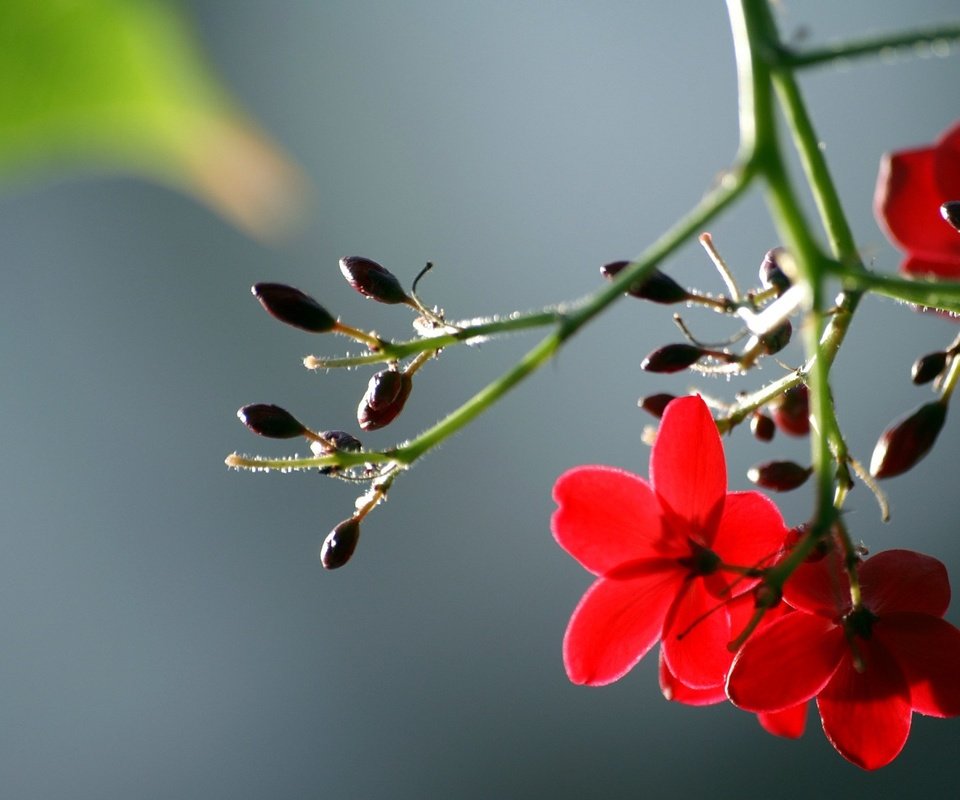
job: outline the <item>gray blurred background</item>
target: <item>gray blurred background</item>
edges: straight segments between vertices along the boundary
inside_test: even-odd
[[[345,343],[288,329],[267,318],[248,293],[255,280],[282,281],[307,289],[347,322],[406,337],[410,315],[365,301],[340,280],[336,259],[352,253],[377,259],[408,282],[427,259],[438,264],[421,293],[456,316],[505,312],[578,297],[598,286],[600,263],[637,254],[700,197],[736,147],[734,65],[722,3],[344,2],[195,0],[186,6],[213,65],[245,106],[300,162],[317,190],[303,230],[279,248],[255,244],[190,199],[133,179],[59,180],[0,196],[2,418],[0,452],[3,557],[0,561],[0,785],[8,798],[453,798],[730,796],[763,792],[779,798],[941,796],[956,785],[960,722],[917,718],[904,754],[879,774],[864,774],[832,752],[814,715],[801,742],[779,741],[730,705],[694,710],[661,699],[653,656],[614,686],[593,690],[568,684],[559,654],[563,630],[590,577],[555,545],[548,531],[552,481],[569,466],[599,461],[647,473],[638,395],[689,388],[689,378],[642,375],[638,364],[647,350],[678,338],[666,310],[625,300],[572,341],[558,359],[396,484],[388,504],[369,517],[355,560],[336,574],[321,571],[316,551],[327,530],[351,511],[355,491],[312,474],[238,475],[221,464],[231,450],[286,455],[297,449],[253,437],[234,417],[249,402],[280,403],[316,428],[355,428],[354,413],[369,371],[316,375],[300,368],[304,354],[342,352]],[[884,271],[900,261],[873,221],[869,204],[882,151],[928,143],[959,116],[960,52],[947,58],[903,57],[817,70],[802,82],[859,243]],[[950,342],[955,324],[872,298],[864,303],[834,372],[838,413],[854,452],[867,461],[880,429],[930,396],[908,381],[911,360]],[[859,486],[848,501],[851,531],[873,550],[902,546],[930,553],[960,576],[956,463],[960,422],[951,418],[935,451],[917,470],[888,484],[894,521],[883,526],[871,495]],[[377,447],[414,435],[501,372],[537,340],[534,335],[446,353],[419,374],[408,408],[393,426],[364,439]],[[783,2],[782,29],[813,42],[957,19],[956,0],[900,2]],[[711,228],[718,246],[746,283],[775,239],[760,197],[754,194]],[[743,490],[747,466],[773,457],[806,458],[807,443],[782,437],[760,446],[743,429],[729,439],[730,485]],[[719,292],[719,279],[696,245],[666,265],[678,280]],[[703,388],[727,399],[781,373],[773,364],[740,382],[706,381]],[[781,500],[789,524],[801,522],[811,510],[806,487]],[[699,331],[727,330],[693,311],[687,319]]]

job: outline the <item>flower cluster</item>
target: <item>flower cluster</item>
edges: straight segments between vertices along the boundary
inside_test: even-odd
[[[942,716],[960,715],[960,631],[942,619],[950,597],[945,568],[932,558],[907,551],[887,551],[853,567],[864,594],[856,603],[838,544],[816,552],[788,580],[782,594],[773,576],[800,537],[789,535],[778,509],[757,492],[727,492],[723,449],[714,419],[700,396],[676,398],[666,406],[650,458],[650,481],[611,467],[581,466],[560,475],[553,490],[558,507],[551,526],[558,543],[597,578],[573,612],[563,643],[564,664],[572,682],[599,686],[622,678],[653,646],[660,644],[660,684],[668,699],[697,706],[730,699],[735,705],[758,714],[761,724],[772,733],[793,738],[803,733],[807,701],[815,698],[828,738],[842,755],[867,770],[883,766],[898,754],[906,741],[912,712]]]
[[[286,410],[276,405],[258,403],[244,406],[237,412],[239,420],[252,432],[270,439],[307,439],[315,458],[276,460],[244,457],[234,454],[226,459],[229,466],[264,470],[278,467],[283,470],[316,467],[321,474],[369,484],[369,490],[357,500],[355,513],[335,526],[325,538],[320,550],[320,562],[326,570],[344,566],[352,556],[359,540],[361,522],[382,500],[402,467],[395,459],[382,459],[379,466],[364,458],[362,442],[350,433],[342,430],[314,431]],[[369,357],[347,358],[339,366],[386,362],[388,366],[372,375],[356,410],[357,424],[362,431],[373,431],[389,425],[402,411],[412,390],[414,374],[440,351],[439,347],[423,346],[405,366],[400,366],[401,356],[389,353],[390,344],[372,333],[344,323],[312,297],[299,289],[282,283],[262,282],[252,286],[252,293],[266,311],[282,323],[310,333],[335,333],[367,346]],[[408,293],[394,274],[376,262],[364,257],[351,256],[340,259],[340,272],[352,288],[367,298],[386,305],[407,305],[419,315],[414,324],[424,341],[449,329],[438,311],[425,307],[416,294],[417,281],[433,266],[428,263],[414,281]],[[332,365],[312,356],[304,360],[305,367],[315,369]],[[332,457],[344,463],[324,463]]]
[[[660,688],[667,699],[694,706],[726,702],[753,714],[768,732],[793,739],[802,735],[812,700],[828,739],[842,756],[864,769],[877,769],[896,759],[907,741],[913,715],[960,716],[960,631],[944,619],[951,594],[946,569],[934,558],[905,549],[872,555],[852,542],[843,513],[846,496],[858,481],[874,493],[885,521],[889,510],[880,482],[910,471],[931,451],[946,423],[951,396],[960,378],[960,338],[915,359],[910,379],[935,393],[881,431],[867,466],[851,452],[833,408],[832,369],[862,295],[872,291],[942,314],[959,314],[960,280],[960,124],[947,131],[934,146],[888,154],[881,167],[873,206],[882,227],[906,253],[900,276],[876,273],[863,263],[792,73],[829,55],[814,52],[805,63],[778,36],[765,3],[730,2],[741,92],[741,143],[735,163],[689,214],[635,261],[611,261],[599,269],[606,284],[579,302],[452,323],[417,297],[418,275],[408,291],[390,271],[366,257],[341,258],[339,271],[358,293],[381,304],[413,308],[415,338],[397,342],[346,324],[307,294],[281,283],[258,283],[252,293],[271,316],[304,331],[343,335],[367,348],[360,355],[303,359],[310,370],[377,366],[357,407],[356,422],[363,433],[390,425],[409,403],[416,371],[448,349],[543,326],[550,332],[512,367],[419,435],[382,450],[368,450],[348,431],[313,429],[272,403],[245,405],[238,416],[250,431],[274,439],[306,439],[314,456],[279,459],[230,455],[229,466],[252,469],[307,469],[367,485],[352,514],[328,532],[319,554],[325,569],[341,568],[354,555],[365,516],[383,501],[395,480],[426,453],[464,427],[552,357],[566,341],[623,295],[661,305],[706,309],[736,323],[738,329],[720,341],[698,339],[680,313],[673,316],[683,338],[649,351],[640,366],[647,374],[750,375],[764,362],[785,372],[730,402],[698,395],[649,394],[638,405],[658,420],[647,479],[609,466],[580,466],[563,473],[555,483],[552,531],[558,544],[595,577],[570,618],[563,642],[563,661],[571,682],[599,687],[620,679],[651,650],[658,648]],[[743,292],[706,231],[698,237],[725,285],[722,296],[683,286],[659,268],[691,235],[737,200],[754,180],[763,183],[783,246],[768,250],[760,263],[758,287]],[[789,529],[775,504],[759,491],[729,491],[721,435],[748,421],[753,436],[766,443],[782,435],[811,438],[809,463],[768,459],[746,472],[755,487],[778,492],[795,490],[815,476],[815,504],[808,520]],[[830,245],[824,248],[809,224],[778,131],[787,121]],[[831,281],[843,287],[835,301],[828,300]],[[880,49],[879,40],[849,50]]]

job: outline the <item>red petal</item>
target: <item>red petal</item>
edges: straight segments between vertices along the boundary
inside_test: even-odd
[[[711,705],[727,700],[723,683],[711,688],[696,689],[688,686],[679,681],[670,671],[665,661],[663,648],[661,646],[659,660],[659,682],[662,693],[667,700],[695,706]]]
[[[727,495],[713,544],[712,549],[725,563],[746,566],[765,566],[771,564],[782,549],[787,530],[779,511],[772,501],[758,492],[734,492]],[[744,592],[757,581],[742,581],[737,582],[736,592]]]
[[[940,215],[939,208],[942,203],[956,198],[942,196],[936,181],[934,148],[922,148],[888,155],[882,162],[874,199],[875,215],[890,237],[905,251],[933,261],[949,261],[960,258],[960,236]]]
[[[911,704],[914,711],[931,716],[948,717],[960,715],[960,630],[944,620],[930,615],[907,612],[886,614],[875,623],[872,633],[889,651],[896,661],[909,685]]]
[[[778,711],[809,700],[827,684],[846,652],[846,644],[842,629],[823,617],[795,611],[784,616],[750,637],[734,659],[727,682],[727,694],[734,704],[751,712]]]
[[[626,579],[599,579],[588,589],[575,610],[568,625],[563,644],[564,663],[570,680],[578,684],[601,685],[611,683],[626,674],[660,639],[664,619],[683,579],[683,571],[651,563],[649,572]]]
[[[910,693],[906,680],[889,653],[875,642],[857,639],[866,666],[863,672],[856,672],[851,656],[845,657],[830,682],[818,696],[817,701],[825,733],[833,746],[847,759],[865,769],[872,770],[890,763],[901,751],[909,735],[911,719]]]
[[[883,615],[892,611],[913,611],[940,617],[945,613],[950,601],[950,588],[947,572],[943,564],[933,557],[907,550],[888,550],[876,554],[861,565],[859,573],[864,602],[875,614]]]
[[[807,715],[807,703],[801,703],[776,712],[761,712],[757,714],[758,723],[769,733],[786,738],[796,739],[801,737],[805,730]]]
[[[691,579],[668,613],[663,632],[663,649],[666,662],[671,672],[683,683],[693,688],[710,688],[723,683],[733,657],[727,646],[732,637],[729,612],[723,602],[708,593],[702,579]]]
[[[831,619],[837,619],[851,609],[848,577],[843,567],[839,550],[835,549],[819,561],[802,563],[788,579],[784,588],[784,601],[789,605],[804,612],[821,615]]]
[[[940,195],[945,200],[955,200],[960,199],[960,123],[944,134],[938,142],[935,149],[934,164],[934,175]]]
[[[654,490],[664,505],[677,517],[688,522],[692,533],[699,538],[701,544],[710,547],[726,491],[726,471],[722,444],[714,421],[706,405],[698,395],[674,399],[667,407],[662,418],[658,434],[651,453],[650,477]]]
[[[659,504],[649,485],[641,478],[628,472],[610,467],[582,466],[570,470],[559,477],[554,486],[553,496],[559,507],[552,517],[551,526],[557,542],[587,569],[596,574],[602,574],[628,561],[658,556],[664,548]]]

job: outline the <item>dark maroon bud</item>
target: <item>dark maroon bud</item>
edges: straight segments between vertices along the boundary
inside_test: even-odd
[[[912,364],[911,375],[912,380],[915,384],[920,385],[930,382],[940,375],[945,369],[948,358],[948,354],[944,351],[938,351],[920,357]]]
[[[784,251],[779,247],[768,251],[765,255],[759,269],[759,278],[763,287],[767,289],[775,288],[778,296],[783,294],[791,285],[790,280],[779,265],[779,259]]]
[[[792,333],[792,326],[789,320],[784,319],[780,324],[758,338],[763,350],[768,356],[777,353],[788,345],[791,339]]]
[[[883,432],[876,445],[871,459],[870,472],[875,478],[887,478],[902,474],[910,469],[924,457],[933,445],[945,421],[947,406],[943,401],[934,401],[920,407],[908,416],[897,421]]]
[[[324,431],[319,434],[321,438],[332,445],[337,450],[347,452],[359,452],[362,448],[362,442],[348,432],[333,430],[331,431]],[[338,474],[341,468],[337,466],[327,466],[318,468],[319,473],[325,475]]]
[[[667,393],[659,393],[640,398],[638,404],[641,408],[657,418],[661,418],[666,409],[667,405],[677,396]]]
[[[774,438],[776,426],[772,418],[766,414],[758,411],[754,413],[751,419],[750,426],[751,431],[755,438],[761,441],[768,442]]]
[[[809,414],[809,394],[806,384],[801,384],[786,391],[771,408],[774,420],[778,428],[788,434],[795,436],[804,436],[808,434],[810,429]]]
[[[960,201],[947,201],[940,206],[940,212],[943,218],[956,230],[960,233]]]
[[[297,289],[283,284],[273,283],[256,283],[251,290],[253,294],[268,313],[284,323],[310,332],[321,333],[330,331],[336,326],[337,320],[311,297]]]
[[[357,452],[362,449],[362,445],[361,441],[349,433],[344,431],[333,430],[331,431],[324,431],[319,434],[322,438],[334,445],[336,449],[348,452]]]
[[[689,292],[671,278],[658,270],[653,270],[644,280],[632,286],[627,290],[627,294],[639,298],[662,304],[673,304],[685,301],[690,297]],[[610,281],[621,271],[632,262],[626,261],[615,261],[604,265],[600,269],[601,275]]]
[[[283,408],[270,404],[250,404],[239,409],[237,415],[241,422],[250,430],[255,433],[269,438],[286,439],[299,437],[308,433],[308,429],[299,421]]]
[[[321,565],[326,569],[336,569],[346,564],[352,556],[356,548],[360,533],[360,521],[355,518],[349,518],[336,525],[334,529],[327,535],[321,547],[320,554]]]
[[[395,275],[374,261],[363,257],[352,256],[341,258],[339,262],[341,272],[352,287],[357,291],[367,297],[386,304],[394,304],[410,302],[410,298],[404,290]]]
[[[358,407],[357,416],[360,427],[364,430],[374,430],[385,426],[398,416],[402,409],[412,388],[412,377],[394,370],[385,370],[375,374],[370,380],[366,391]]]
[[[772,461],[750,468],[747,473],[748,479],[761,487],[780,492],[793,490],[805,483],[812,473],[812,467],[804,467],[794,462],[788,461]]]
[[[647,355],[641,363],[642,370],[658,373],[672,373],[684,370],[694,364],[707,353],[702,349],[693,345],[680,343],[663,346]]]

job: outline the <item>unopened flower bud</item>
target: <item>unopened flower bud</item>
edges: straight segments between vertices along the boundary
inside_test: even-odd
[[[358,423],[363,430],[373,430],[386,426],[401,412],[412,387],[412,379],[409,375],[393,370],[384,370],[375,374],[370,380],[366,391],[358,407],[357,413]]]
[[[639,407],[657,418],[661,418],[666,409],[667,405],[677,396],[667,393],[659,393],[641,398],[638,403]]]
[[[805,483],[812,473],[812,467],[804,467],[794,462],[788,461],[772,461],[750,468],[747,473],[748,479],[761,487],[780,492],[793,490]]]
[[[662,304],[673,304],[687,300],[690,296],[687,290],[671,278],[658,270],[653,270],[647,277],[627,290],[627,294],[639,298]],[[616,261],[603,265],[600,269],[601,275],[610,281],[621,271],[632,262],[626,261]]]
[[[759,269],[759,278],[763,287],[767,289],[775,288],[778,296],[783,294],[791,285],[790,280],[779,264],[778,260],[784,252],[780,247],[768,251],[765,255]]]
[[[955,200],[943,203],[940,207],[940,212],[943,218],[956,230],[960,233],[960,201]]]
[[[937,351],[920,357],[913,363],[911,371],[911,377],[914,384],[921,385],[930,382],[940,375],[945,369],[948,358],[948,354],[944,351]]]
[[[253,294],[268,313],[284,323],[310,332],[321,333],[330,331],[336,326],[337,320],[311,297],[293,287],[276,283],[256,283],[251,290]]]
[[[808,434],[810,429],[809,412],[809,394],[806,384],[801,384],[786,391],[770,408],[777,427],[786,433],[795,436],[804,436]]]
[[[322,432],[318,435],[336,450],[347,452],[359,452],[362,448],[362,443],[350,433],[343,431],[331,430]],[[319,455],[332,452],[328,445],[315,442],[310,445],[313,452]],[[336,466],[319,467],[319,473],[326,475],[337,474],[340,468]]]
[[[871,459],[870,472],[875,478],[887,478],[902,474],[910,469],[924,457],[933,445],[945,421],[947,406],[943,401],[935,401],[922,406],[906,417],[901,419],[885,430],[877,442]]]
[[[761,441],[768,442],[774,438],[776,426],[772,418],[764,413],[757,411],[752,415],[750,423],[750,429],[755,438]]]
[[[336,430],[320,432],[320,437],[334,445],[336,449],[348,452],[357,452],[362,449],[362,445],[361,441],[348,432]]]
[[[278,406],[270,404],[250,404],[239,409],[237,415],[240,420],[248,429],[257,434],[270,438],[284,439],[295,438],[307,434],[308,430],[303,424],[284,409]]]
[[[693,345],[680,343],[667,345],[657,349],[646,356],[640,365],[642,370],[658,373],[672,373],[684,370],[694,364],[702,357],[708,353],[702,349]]]
[[[389,304],[407,303],[411,300],[394,274],[373,260],[356,256],[341,258],[339,262],[340,270],[351,286],[357,291],[367,297],[382,303]]]
[[[336,569],[346,564],[352,556],[356,548],[360,533],[360,523],[358,519],[351,517],[337,524],[327,536],[322,544],[319,557],[322,565],[325,569]]]
[[[792,325],[789,320],[785,319],[777,325],[759,337],[759,341],[764,353],[768,355],[774,354],[780,351],[788,345],[791,339],[792,333]]]

